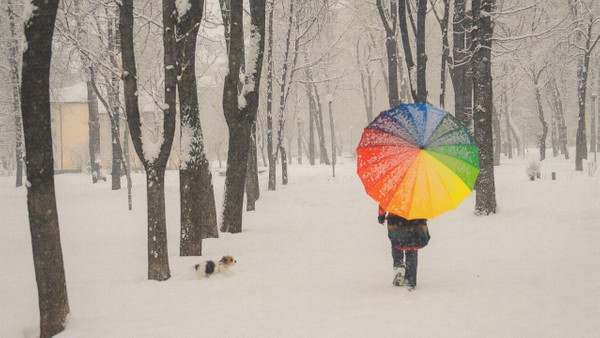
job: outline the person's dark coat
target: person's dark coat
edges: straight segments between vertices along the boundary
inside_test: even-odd
[[[399,216],[391,214],[388,214],[387,218],[388,236],[394,247],[401,250],[416,250],[425,247],[428,243],[430,239],[426,219],[421,219],[407,220]]]

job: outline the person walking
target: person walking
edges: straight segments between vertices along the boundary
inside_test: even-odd
[[[430,240],[430,236],[427,225],[427,219],[418,219],[408,220],[402,217],[386,211],[380,204],[379,206],[378,217],[378,221],[381,225],[387,220],[388,237],[391,243],[393,266],[395,274],[393,285],[398,286],[407,285],[411,290],[416,287],[417,281],[418,250],[426,246]]]

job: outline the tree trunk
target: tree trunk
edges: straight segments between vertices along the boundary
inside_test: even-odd
[[[301,165],[302,165],[303,161],[302,144],[302,122],[299,117],[297,120],[297,138],[298,158],[298,164]]]
[[[111,85],[108,91],[108,99],[110,107],[107,113],[112,115],[111,124],[112,163],[111,166],[111,186],[112,190],[121,190],[122,162],[122,158],[120,141],[120,118],[119,89],[119,80],[114,72],[111,76]],[[120,47],[118,41],[118,26],[111,18],[108,22],[108,27],[107,31],[108,35],[109,50],[116,56],[120,51]],[[119,67],[114,60],[113,60],[115,67]]]
[[[578,79],[578,104],[579,108],[578,123],[576,138],[576,171],[583,171],[583,160],[587,158],[587,145],[585,109],[586,109],[587,82],[589,70],[590,56],[590,47],[591,31],[592,25],[590,25],[586,41],[586,51],[583,56],[583,60],[579,62],[577,75]]]
[[[324,130],[323,115],[321,102],[317,86],[313,83],[311,83],[313,99],[312,101],[314,105],[315,118],[315,122],[319,144],[319,149],[320,163],[330,165],[329,157],[328,155]],[[309,81],[312,81],[312,76],[309,72]],[[311,102],[309,99],[309,104]]]
[[[267,48],[267,107],[267,139],[268,169],[268,190],[272,191],[276,190],[276,163],[275,154],[273,146],[273,78],[274,74],[273,53],[273,24],[274,0],[269,2],[269,16],[268,20],[269,24]]]
[[[399,26],[401,34],[404,53],[406,65],[407,66],[411,95],[414,102],[419,102],[418,99],[417,86],[418,88],[417,79],[417,71],[412,54],[412,52],[408,30],[407,21],[407,6],[411,6],[409,5],[406,0],[399,0],[398,7],[398,12]]]
[[[496,212],[495,184],[494,180],[492,126],[493,98],[492,92],[491,55],[493,28],[491,17],[488,13],[492,13],[495,6],[495,0],[472,0],[474,24],[473,36],[476,48],[473,56],[474,84],[474,119],[475,141],[479,148],[479,156],[480,172],[476,182],[476,212],[480,215],[488,215]]]
[[[91,63],[82,50],[79,51],[80,59],[83,66],[86,77],[87,98],[88,112],[88,136],[89,138],[88,143],[90,162],[90,170],[92,178],[92,183],[97,183],[98,179],[102,179],[100,169],[100,128],[98,106],[97,98],[91,82]],[[79,2],[75,2],[76,24],[76,38],[80,41],[87,41],[88,35],[83,25],[85,18]]]
[[[596,134],[596,147],[595,151],[597,152],[600,151],[600,99],[598,105],[598,110],[596,116],[597,125]],[[600,97],[600,71],[599,69],[598,80],[598,94]]]
[[[168,256],[165,204],[164,191],[164,169],[158,168],[147,171],[146,180],[147,184],[148,238],[148,279],[161,281],[169,278],[170,274]]]
[[[418,0],[417,3],[418,8],[417,11],[417,26],[416,41],[417,63],[417,98],[415,102],[420,103],[427,103],[426,70],[427,57],[425,48],[426,36],[426,22],[427,4],[427,0]]]
[[[258,174],[258,169],[257,144],[256,139],[257,135],[256,124],[255,122],[252,127],[248,159],[246,178],[246,199],[247,203],[246,207],[246,211],[254,211],[256,202],[260,196],[260,192]]]
[[[133,42],[133,0],[124,0],[118,3],[120,7],[119,27],[122,49],[124,92],[127,120],[134,148],[146,171],[147,183],[148,229],[148,278],[162,281],[170,277],[166,236],[166,224],[164,186],[164,173],[173,142],[175,127],[175,109],[177,77],[176,73],[175,40],[175,31],[176,13],[174,0],[163,0],[163,30],[165,81],[165,100],[167,108],[163,111],[164,117],[162,136],[162,141],[158,154],[145,153],[142,137],[142,130],[137,91],[137,73]]]
[[[284,147],[280,147],[281,156],[282,168],[282,185],[287,185],[288,183],[288,165],[287,160],[288,158],[287,153]]]
[[[540,149],[540,161],[544,160],[546,156],[546,140],[548,129],[547,123],[545,120],[542,104],[541,95],[537,79],[534,83],[534,89],[537,106],[539,119],[542,126],[542,134],[540,138],[539,151]]]
[[[332,147],[332,173],[333,177],[335,177],[335,173],[336,157],[337,157],[336,152],[336,147],[335,132],[333,116],[332,107],[332,101],[333,99],[329,93],[328,98],[329,122],[330,122],[331,141]]]
[[[506,143],[505,152],[509,159],[513,159],[513,147],[511,133],[509,120],[510,110],[507,94],[508,89],[506,85],[506,81],[507,80],[503,81],[502,104],[504,111],[505,118],[506,124],[505,123],[506,137]]]
[[[249,55],[257,55],[251,59],[255,62],[249,65],[245,80],[244,89],[238,98],[238,87],[240,80],[240,71],[244,48],[243,19],[243,3],[235,1],[230,3],[230,37],[228,61],[228,72],[225,78],[223,94],[223,109],[229,131],[229,147],[226,173],[222,231],[237,233],[242,231],[242,217],[245,180],[248,158],[251,130],[252,126],[255,122],[258,107],[260,82],[264,50],[265,28],[265,0],[250,0],[250,9],[251,23]]]
[[[16,167],[15,186],[18,187],[22,186],[23,182],[23,143],[22,136],[23,136],[21,115],[20,110],[20,88],[19,65],[18,59],[19,55],[19,42],[17,37],[16,28],[17,16],[15,12],[15,6],[12,0],[8,0],[6,8],[8,13],[10,33],[10,38],[8,46],[9,52],[9,61],[12,84],[13,95],[12,100],[14,117],[15,139],[15,159]]]
[[[111,125],[111,133],[112,155],[111,182],[111,186],[112,190],[121,190],[121,180],[122,172],[121,168],[122,166],[120,153],[121,151],[121,146],[119,143],[120,128],[119,126],[120,122],[118,98],[118,93],[115,88],[111,89],[113,93],[109,95],[112,96],[112,109],[108,113],[113,115],[113,121],[114,121]],[[112,85],[117,85],[118,81],[114,81]]]
[[[177,65],[178,75],[177,84],[180,106],[180,128],[181,132],[180,153],[180,214],[181,218],[180,243],[180,256],[202,256],[202,239],[208,237],[218,237],[217,218],[213,185],[209,162],[206,156],[200,119],[195,69],[196,43],[199,26],[202,19],[204,2],[188,1],[190,5],[188,12],[178,14],[179,19],[176,26]]]
[[[25,18],[25,35],[28,48],[23,53],[21,94],[22,102],[21,108],[26,152],[26,164],[28,185],[27,198],[35,273],[38,290],[40,319],[40,337],[51,337],[63,331],[69,308],[60,236],[55,194],[54,177],[49,86],[53,31],[59,0],[46,1],[36,0],[31,2],[36,9],[29,18]]]
[[[385,43],[388,65],[388,72],[387,76],[388,84],[388,98],[390,107],[394,107],[399,104],[398,75],[397,46],[396,33],[398,4],[398,0],[391,0],[390,3],[389,19],[386,15],[386,13],[383,7],[382,0],[377,0],[376,3],[377,8],[386,33],[386,39]]]
[[[564,115],[562,100],[555,76],[549,81],[549,86],[556,111],[557,117],[558,141],[561,152],[565,155],[565,159],[569,159],[569,154],[567,144],[567,130]]]
[[[440,82],[440,108],[445,110],[445,100],[446,90],[447,74],[446,69],[449,57],[449,47],[448,30],[449,22],[450,4],[450,0],[444,0],[444,14],[441,23],[440,22],[442,33],[442,57],[441,61]]]
[[[592,100],[592,103],[591,101],[592,108],[591,112],[592,116],[591,118],[590,133],[590,152],[594,152],[594,158],[596,161],[596,148],[597,150],[596,141],[596,101],[597,95],[595,93],[591,96]]]
[[[229,133],[229,144],[227,162],[225,188],[223,220],[221,230],[222,232],[238,233],[242,231],[242,224],[243,204],[246,175],[250,138],[250,127],[244,121],[234,122],[228,123]]]
[[[455,95],[455,117],[465,125],[470,128],[472,121],[472,97],[473,85],[471,77],[471,41],[472,21],[466,10],[467,0],[455,0],[453,20],[453,65],[451,69],[452,78]]]
[[[90,167],[93,183],[97,183],[102,177],[101,171],[100,144],[100,127],[98,107],[97,97],[92,87],[90,81],[86,81],[88,105],[88,112],[89,120],[88,124],[89,132],[89,143]]]
[[[316,106],[312,92],[312,84],[308,83],[305,84],[305,88],[308,100],[309,124],[308,147],[308,156],[310,165],[314,166],[316,161],[315,142]],[[305,68],[305,77],[307,81],[310,79],[310,72],[308,68]]]
[[[295,71],[295,66],[297,62],[299,43],[299,37],[296,37],[294,45],[294,53],[290,64],[290,57],[289,59],[293,21],[295,15],[294,6],[294,2],[290,2],[290,7],[284,54],[282,74],[279,82],[280,84],[280,96],[278,114],[278,128],[277,143],[275,147],[275,153],[272,165],[275,166],[279,153],[279,149],[284,149],[283,144],[285,129],[287,100]],[[284,180],[282,176],[283,181],[287,182],[287,176]],[[298,30],[298,25],[296,25],[296,29]],[[282,160],[282,166],[285,161]],[[273,168],[273,172],[275,172],[275,168]],[[287,167],[286,169],[286,176],[287,174]]]
[[[360,39],[357,39],[356,44],[356,55],[357,69],[359,73],[359,78],[361,86],[365,108],[367,122],[373,121],[373,96],[372,73],[369,66],[369,59],[371,56],[371,50],[370,43],[365,44],[364,49],[368,51],[368,54],[365,55],[365,60],[364,65],[361,61],[361,53],[362,49],[360,45]]]
[[[492,128],[493,130],[494,158],[493,162],[495,167],[496,166],[500,165],[500,159],[502,151],[501,123],[500,114],[494,106],[492,120],[493,118],[493,124]]]

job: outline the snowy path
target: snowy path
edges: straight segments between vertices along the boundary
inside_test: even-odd
[[[178,199],[176,174],[170,171],[167,182],[170,263],[173,278],[161,283],[146,280],[145,205],[143,176],[135,176],[133,213],[126,210],[126,192],[112,192],[107,185],[90,186],[87,176],[57,175],[57,195],[71,313],[68,329],[59,337],[321,337],[458,336],[462,337],[551,336],[596,336],[600,330],[600,204],[599,178],[573,174],[570,165],[559,173],[559,180],[525,181],[524,162],[509,163],[497,169],[499,214],[487,217],[473,216],[473,193],[459,208],[430,222],[431,244],[420,252],[417,291],[393,287],[390,250],[384,227],[376,223],[377,205],[364,194],[351,162],[337,166],[337,178],[331,178],[330,167],[291,166],[290,184],[271,192],[263,188],[256,212],[244,213],[244,233],[204,241],[204,259],[217,259],[224,254],[233,254],[238,262],[231,274],[196,281],[191,268],[198,258],[178,256]],[[12,178],[1,177],[0,184],[1,213],[7,221],[0,245],[0,305],[3,315],[0,321],[0,337],[31,336],[37,331],[37,301],[25,204],[25,190],[11,188]],[[216,201],[221,201],[223,178],[215,176]]]

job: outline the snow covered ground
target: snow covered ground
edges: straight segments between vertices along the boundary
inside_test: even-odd
[[[550,159],[542,164],[542,178],[531,183],[525,173],[529,160],[505,160],[496,170],[498,214],[480,218],[473,214],[475,195],[471,194],[458,209],[430,221],[431,244],[419,252],[418,286],[414,292],[392,286],[392,262],[385,228],[376,222],[377,204],[365,195],[350,158],[336,167],[336,178],[331,177],[331,167],[291,165],[290,183],[273,192],[266,190],[266,176],[261,176],[261,197],[254,212],[244,214],[244,233],[204,241],[204,257],[178,257],[178,173],[168,172],[166,190],[171,279],[165,282],[146,281],[146,228],[144,175],[134,174],[134,210],[128,212],[126,190],[112,192],[108,183],[92,185],[88,176],[74,174],[56,175],[57,199],[71,315],[67,328],[59,337],[379,337],[400,336],[444,337],[593,337],[600,333],[600,170],[593,178],[585,172],[575,173],[573,160]],[[35,336],[38,332],[38,305],[27,216],[25,188],[14,189],[12,177],[0,177],[0,213],[2,217],[0,244],[0,337]],[[202,259],[217,259],[228,253],[238,260],[230,275],[195,280],[191,267]],[[222,200],[223,177],[214,174],[217,202]],[[552,171],[557,172],[557,181],[549,179]]]

